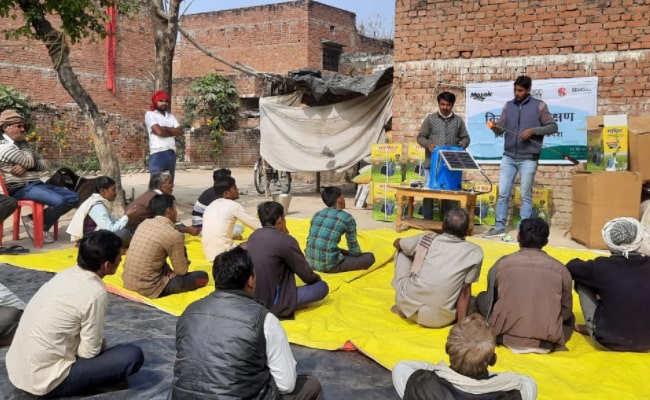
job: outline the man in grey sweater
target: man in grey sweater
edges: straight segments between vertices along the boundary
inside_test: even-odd
[[[438,106],[438,112],[430,114],[424,119],[417,138],[417,142],[425,149],[425,161],[423,166],[425,173],[425,187],[429,188],[429,182],[431,178],[431,159],[432,153],[437,146],[459,146],[466,149],[470,142],[470,138],[465,125],[461,117],[453,113],[456,96],[450,92],[442,92],[437,96]],[[433,217],[433,198],[425,199],[423,201],[422,210],[423,218],[431,220]],[[453,201],[444,201],[443,208],[445,208],[444,212],[451,210],[455,205]],[[434,165],[434,176],[436,174]]]

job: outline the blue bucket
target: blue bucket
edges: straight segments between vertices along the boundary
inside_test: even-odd
[[[446,190],[457,191],[461,190],[462,176],[462,171],[450,171],[439,153],[440,151],[449,150],[462,151],[463,147],[449,146],[438,146],[432,151],[431,157],[429,187],[430,189],[441,190]]]

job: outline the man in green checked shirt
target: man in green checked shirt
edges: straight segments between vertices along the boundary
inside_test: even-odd
[[[332,273],[368,269],[375,261],[374,255],[370,253],[362,253],[357,238],[356,223],[352,215],[344,211],[345,207],[345,199],[339,187],[330,186],[322,189],[321,193],[322,199],[327,207],[316,213],[311,221],[305,254],[312,268],[321,272]],[[348,251],[338,247],[343,234],[346,238]]]

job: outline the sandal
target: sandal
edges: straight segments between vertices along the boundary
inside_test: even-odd
[[[13,246],[5,247],[0,247],[0,254],[15,255],[28,253],[31,251],[30,250],[20,245],[11,245]]]

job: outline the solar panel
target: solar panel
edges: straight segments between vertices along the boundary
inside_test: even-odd
[[[480,168],[470,153],[466,151],[444,150],[439,152],[444,160],[446,165],[450,171],[475,170],[480,170]]]

